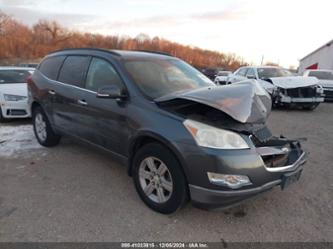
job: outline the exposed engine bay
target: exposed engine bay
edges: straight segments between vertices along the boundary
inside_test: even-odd
[[[195,120],[213,126],[238,132],[249,136],[256,148],[257,152],[262,158],[267,168],[278,168],[295,163],[304,153],[298,140],[291,140],[282,136],[278,137],[273,136],[265,124],[271,110],[271,101],[269,95],[259,86],[253,84],[253,82],[242,82],[235,84],[221,87],[206,89],[201,89],[191,92],[181,93],[177,95],[163,97],[157,100],[155,100],[160,107],[185,118]]]

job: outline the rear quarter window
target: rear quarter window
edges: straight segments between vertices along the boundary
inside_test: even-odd
[[[59,70],[65,58],[65,56],[55,56],[57,57],[53,57],[47,58],[43,61],[39,67],[39,71],[41,72],[47,77],[53,80],[56,80],[58,75]]]
[[[85,77],[89,62],[90,57],[86,56],[68,56],[65,60],[61,68],[59,76],[58,81],[68,84],[80,87],[84,87],[85,83]]]

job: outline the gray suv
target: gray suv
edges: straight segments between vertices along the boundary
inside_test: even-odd
[[[208,209],[226,207],[279,185],[283,189],[299,179],[306,159],[306,154],[301,148],[299,141],[273,136],[265,124],[271,108],[271,99],[260,85],[245,81],[241,83],[227,86],[217,86],[201,73],[186,63],[174,57],[160,53],[136,51],[113,51],[97,49],[70,49],[54,52],[46,56],[28,81],[29,101],[33,117],[34,131],[37,139],[41,145],[49,147],[57,145],[63,135],[71,136],[109,151],[114,157],[127,166],[129,175],[133,177],[135,187],[142,200],[153,210],[163,213],[172,213],[182,206],[189,200],[196,206]]]

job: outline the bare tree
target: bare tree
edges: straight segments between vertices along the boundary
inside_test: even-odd
[[[0,10],[0,36],[4,36],[6,33],[6,28],[5,28],[8,23],[11,19],[11,17]]]
[[[0,59],[26,58],[31,59],[44,57],[48,53],[55,50],[63,48],[86,47],[95,47],[111,49],[146,50],[165,52],[178,57],[186,61],[197,68],[221,68],[233,70],[247,63],[242,58],[234,54],[226,54],[219,52],[181,44],[158,37],[152,38],[145,34],[141,33],[135,37],[112,35],[105,36],[100,34],[72,32],[53,21],[40,20],[31,28],[17,21],[5,13],[0,11]]]

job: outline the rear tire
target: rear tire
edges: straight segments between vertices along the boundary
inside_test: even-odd
[[[155,211],[165,214],[169,214],[174,212],[183,206],[186,202],[188,198],[187,185],[181,166],[174,154],[167,148],[158,143],[152,143],[145,145],[136,152],[133,161],[132,173],[135,187],[142,201],[150,208]]]
[[[33,121],[33,126],[34,132],[38,142],[43,146],[48,147],[56,146],[60,141],[61,137],[57,134],[56,134],[52,128],[50,123],[45,113],[42,108],[38,106],[33,109],[33,113],[32,117]]]

